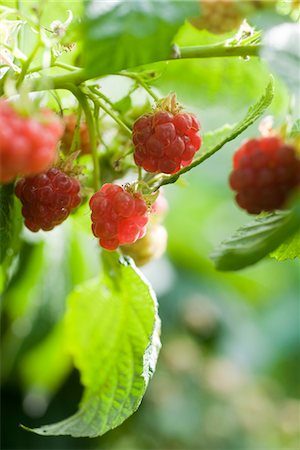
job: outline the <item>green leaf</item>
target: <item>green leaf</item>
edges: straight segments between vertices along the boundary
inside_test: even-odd
[[[300,119],[297,119],[293,125],[289,135],[290,138],[295,138],[300,136]]]
[[[269,255],[279,261],[283,261],[289,259],[291,260],[296,258],[300,258],[300,231],[299,231],[294,234],[286,239],[277,249]]]
[[[6,256],[12,239],[13,231],[13,223],[14,201],[14,185],[12,184],[0,185],[0,263],[1,265]]]
[[[90,76],[97,76],[107,73],[111,73],[156,61],[165,59],[170,56],[172,39],[187,17],[195,16],[198,12],[198,2],[165,0],[161,2],[153,0],[116,1],[102,2],[95,0],[89,0],[85,6],[85,19],[82,27],[84,64]]]
[[[79,287],[69,296],[66,323],[67,344],[81,375],[81,381],[85,388],[79,411],[69,418],[58,423],[31,430],[40,435],[64,435],[93,437],[98,436],[119,425],[137,409],[141,401],[150,378],[154,371],[160,345],[159,338],[159,322],[155,297],[151,288],[132,265],[123,260],[106,269],[101,279],[95,279]]]
[[[257,217],[254,221],[241,228],[229,239],[223,242],[214,252],[211,257],[215,263],[217,269],[222,270],[238,270],[255,263],[274,250],[289,236],[294,233],[299,229],[300,213],[300,201],[298,201],[295,206],[290,212],[282,211],[275,212],[271,214]]]
[[[203,135],[203,140],[201,150],[205,153],[209,152],[210,151],[222,141],[227,138],[235,127],[237,125],[233,125],[227,124],[220,128],[213,131],[208,132]]]

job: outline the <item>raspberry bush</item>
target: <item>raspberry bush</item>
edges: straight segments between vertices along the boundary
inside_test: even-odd
[[[34,375],[51,398],[70,372],[71,363],[64,353],[66,348],[79,372],[84,392],[77,412],[65,420],[30,430],[39,435],[69,435],[75,437],[97,437],[122,424],[139,406],[155,369],[160,347],[160,322],[155,294],[145,277],[135,266],[148,265],[158,271],[159,281],[168,281],[166,249],[176,268],[182,265],[215,280],[206,252],[215,238],[215,229],[224,230],[250,213],[258,216],[214,251],[212,258],[217,269],[235,271],[254,264],[270,254],[280,259],[298,257],[300,164],[299,159],[300,125],[286,87],[297,96],[298,80],[293,69],[282,70],[285,54],[296,54],[295,48],[285,48],[286,43],[296,42],[299,32],[296,22],[299,11],[295,2],[284,7],[280,3],[223,1],[161,2],[110,2],[102,6],[95,0],[66,6],[64,1],[55,12],[45,1],[35,5],[19,0],[14,8],[7,2],[0,7],[0,188],[1,291],[3,295],[4,357],[8,361],[3,380],[21,380],[25,395],[24,408],[36,414],[29,381]],[[263,17],[270,9],[282,28],[262,29]],[[268,108],[275,117],[266,131],[265,120],[257,124]],[[272,35],[288,36],[279,48],[269,40]],[[251,138],[241,143],[252,124]],[[233,170],[229,173],[231,150],[233,154]],[[61,370],[51,379],[57,364]],[[218,34],[231,31],[223,40]],[[41,360],[50,348],[52,355]],[[234,286],[242,285],[239,277]]]

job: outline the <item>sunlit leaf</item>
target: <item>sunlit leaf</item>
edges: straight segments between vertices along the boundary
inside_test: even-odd
[[[291,211],[279,211],[265,216],[261,216],[257,218],[252,222],[241,228],[229,239],[223,242],[214,252],[211,256],[218,270],[238,270],[255,263],[277,248],[278,246],[299,229],[300,217],[300,205],[299,201]]]
[[[152,0],[136,1],[120,1],[100,2],[96,0],[91,0],[86,3],[85,13],[86,17],[83,23],[84,57],[84,64],[88,72],[95,76],[141,65],[151,62],[165,59],[170,56],[172,40],[178,29],[184,22],[186,17],[190,17],[198,14],[198,3],[194,1],[178,1],[166,0],[162,2]]]
[[[275,259],[279,261],[283,261],[289,259],[291,259],[300,258],[300,231],[299,231],[294,234],[286,239],[276,250],[272,252],[270,256],[274,257]]]
[[[85,390],[78,412],[69,418],[58,423],[31,430],[42,435],[98,436],[119,425],[136,410],[141,401],[150,378],[154,370],[160,345],[159,338],[159,321],[154,293],[148,284],[130,264],[123,261],[106,270],[101,279],[96,279],[81,286],[69,296],[66,320],[67,344],[81,375],[81,380]]]

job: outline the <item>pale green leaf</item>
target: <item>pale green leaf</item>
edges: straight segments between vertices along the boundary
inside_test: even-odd
[[[274,257],[275,259],[279,261],[283,261],[289,259],[291,260],[296,258],[300,258],[300,231],[299,231],[294,234],[286,239],[277,249],[270,254],[270,256]]]
[[[88,72],[95,76],[110,73],[164,59],[170,57],[172,40],[180,26],[184,23],[186,18],[198,14],[198,1],[182,1],[164,0],[163,2],[151,0],[144,0],[100,2],[96,0],[90,0],[85,3],[85,18],[82,31],[84,49],[83,56],[83,62]]]
[[[300,135],[300,119],[297,119],[293,125],[291,131],[289,135],[289,137],[294,138],[299,137]]]
[[[159,322],[155,296],[151,288],[132,265],[123,260],[116,267],[107,269],[100,279],[95,279],[79,287],[69,296],[66,322],[67,344],[81,375],[81,381],[85,388],[79,411],[69,418],[58,423],[31,430],[42,435],[65,435],[93,437],[98,436],[119,425],[137,409],[142,399],[150,377],[154,371],[160,345],[159,338]]]
[[[268,215],[260,216],[247,225],[241,228],[229,239],[223,242],[214,252],[211,257],[215,263],[217,269],[222,270],[238,270],[255,263],[277,248],[288,237],[295,233],[299,229],[300,217],[300,203],[298,202],[295,206],[292,211],[278,211]]]

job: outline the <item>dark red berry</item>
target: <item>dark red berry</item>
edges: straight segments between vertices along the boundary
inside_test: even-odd
[[[69,152],[71,148],[77,123],[77,118],[76,114],[72,114],[64,116],[64,120],[65,128],[64,133],[62,137],[62,148],[66,154]],[[79,140],[77,145],[74,149],[74,151],[80,150],[82,154],[90,154],[91,150],[90,139],[87,125],[83,120],[80,124],[79,135]]]
[[[133,140],[135,148],[134,155],[134,159],[137,165],[143,167],[146,171],[154,173],[159,172],[170,174],[178,172],[180,168],[190,164],[195,154],[199,149],[201,145],[201,138],[199,134],[199,124],[195,116],[189,113],[178,112],[174,114],[168,111],[161,110],[151,114],[143,115],[134,123],[133,130]]]
[[[47,171],[36,176],[20,179],[16,185],[15,192],[16,196],[20,199],[23,205],[22,212],[25,219],[25,225],[33,232],[41,230],[48,231],[61,223],[67,218],[71,211],[79,205],[81,200],[80,193],[80,184],[78,180],[69,176],[58,168],[52,168]]]
[[[34,117],[21,116],[8,102],[0,101],[0,158],[1,162],[0,171],[0,182],[6,183],[11,181],[18,176],[29,176],[45,171],[53,162],[56,155],[56,148],[63,131],[63,127],[59,118],[50,110],[40,110],[38,119]]]
[[[106,184],[102,186],[101,190],[95,193],[90,200],[89,204],[92,212],[91,216],[92,222],[92,229],[93,233],[99,240],[99,245],[108,250],[115,250],[119,245],[130,244],[136,241],[144,236],[146,232],[146,226],[148,222],[148,216],[147,205],[139,193],[130,193],[126,191],[120,186],[112,184]]]
[[[230,176],[229,180],[231,188],[237,193],[236,200],[240,207],[252,214],[257,214],[263,211],[272,211],[276,209],[280,209],[284,207],[291,193],[296,187],[300,185],[300,161],[297,157],[296,151],[293,146],[286,144],[278,137],[261,137],[263,138],[252,139],[243,144],[239,150],[233,155],[233,170]]]

